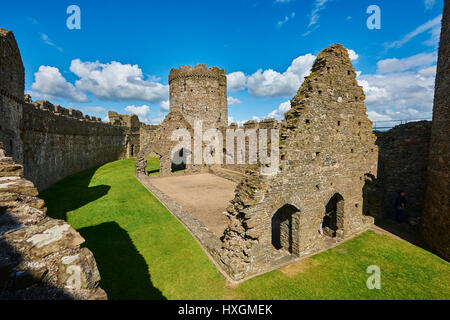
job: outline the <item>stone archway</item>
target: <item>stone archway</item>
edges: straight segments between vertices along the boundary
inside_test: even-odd
[[[274,213],[271,220],[271,226],[272,246],[277,250],[282,250],[287,252],[291,254],[298,252],[299,244],[299,238],[297,234],[299,231],[299,217],[300,211],[294,206],[289,204],[285,204]]]
[[[339,232],[340,234],[343,230],[344,220],[344,199],[339,193],[335,193],[328,202],[325,207],[325,213],[322,222],[322,229],[324,235],[332,238],[336,237]]]

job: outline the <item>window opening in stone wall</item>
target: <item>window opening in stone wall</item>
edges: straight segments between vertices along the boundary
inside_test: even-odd
[[[293,231],[293,214],[297,213],[298,211],[294,206],[287,204],[282,207],[276,211],[272,218],[271,222],[272,232],[272,244],[275,249],[280,250],[284,250],[292,254],[293,244],[294,240]]]
[[[325,207],[325,214],[322,221],[322,228],[324,236],[332,237],[336,237],[336,232],[340,227],[341,229],[343,224],[344,206],[344,199],[340,194],[336,193],[329,201]]]

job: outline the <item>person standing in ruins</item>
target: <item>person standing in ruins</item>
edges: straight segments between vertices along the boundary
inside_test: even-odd
[[[406,206],[406,200],[405,196],[406,196],[405,192],[401,191],[400,191],[395,201],[396,217],[396,221],[399,223],[403,223],[404,218],[404,214]]]

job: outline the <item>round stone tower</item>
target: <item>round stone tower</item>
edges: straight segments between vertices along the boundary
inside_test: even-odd
[[[193,68],[189,66],[182,66],[178,69],[172,69],[169,76],[170,94],[170,111],[180,110],[187,121],[193,126],[196,120],[202,120],[203,128],[219,128],[228,126],[227,97],[227,82],[225,70],[215,67],[207,68],[205,64],[200,64]]]

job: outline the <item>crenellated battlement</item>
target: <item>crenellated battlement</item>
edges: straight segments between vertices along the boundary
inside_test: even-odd
[[[83,114],[81,111],[75,109],[69,108],[65,108],[59,105],[54,105],[50,102],[46,100],[38,100],[33,102],[27,102],[31,105],[36,109],[53,113],[55,115],[60,116],[77,119],[84,121],[97,122],[102,122],[101,118]],[[24,99],[27,100],[27,97]]]
[[[189,78],[209,78],[214,79],[218,81],[220,85],[226,85],[226,71],[217,67],[212,67],[208,68],[205,64],[199,64],[194,67],[184,65],[177,69],[176,68],[172,68],[169,75],[169,84],[174,80],[178,79]]]

